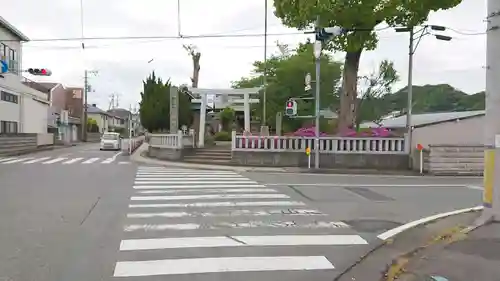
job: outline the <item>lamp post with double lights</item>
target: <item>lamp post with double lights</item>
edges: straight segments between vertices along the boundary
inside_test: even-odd
[[[412,83],[413,73],[413,57],[416,50],[423,37],[427,35],[434,35],[437,40],[450,41],[452,38],[448,36],[430,33],[429,30],[436,31],[444,31],[447,29],[445,27],[436,25],[423,25],[420,30],[415,31],[414,27],[403,27],[395,28],[396,32],[409,32],[408,70],[407,93],[406,125],[407,135],[407,151],[411,156],[412,149],[412,109],[413,103],[412,92],[413,81]],[[411,162],[411,157],[410,158],[410,164]]]

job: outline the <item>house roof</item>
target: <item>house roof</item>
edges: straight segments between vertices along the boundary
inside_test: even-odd
[[[96,114],[109,115],[107,112],[99,108],[98,107],[91,104],[88,104],[86,105],[87,109],[87,113],[92,113]]]
[[[131,114],[131,112],[129,110],[121,108],[116,108],[114,109],[108,110],[107,112],[112,115],[116,117],[123,118],[128,118]]]
[[[7,21],[7,20],[0,16],[0,26],[3,27],[9,31],[20,39],[20,41],[30,41],[30,39],[20,31]]]
[[[50,90],[51,90],[57,86],[58,84],[59,86],[59,83],[49,82],[36,82],[39,84],[45,87]]]
[[[414,127],[421,127],[450,121],[457,120],[479,116],[485,115],[485,110],[479,110],[477,111],[471,111],[449,112],[434,113],[414,114],[412,116],[411,125]],[[372,127],[378,127],[380,126],[390,128],[402,128],[406,127],[406,114],[398,117],[385,119],[380,122],[380,125],[373,122],[366,122],[361,124],[361,127],[367,128]]]

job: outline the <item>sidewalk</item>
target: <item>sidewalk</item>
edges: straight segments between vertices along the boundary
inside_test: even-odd
[[[143,143],[131,157],[131,160],[137,162],[147,165],[158,165],[172,167],[191,169],[225,170],[230,170],[240,172],[272,172],[293,173],[316,174],[338,174],[361,175],[383,175],[406,176],[412,176],[433,177],[433,175],[421,175],[414,171],[402,170],[398,171],[384,170],[360,169],[318,169],[310,168],[312,169],[296,167],[275,167],[243,166],[211,165],[191,163],[188,163],[180,161],[169,161],[150,158],[144,154],[148,149],[148,143]]]
[[[496,223],[481,227],[470,233],[465,239],[450,243],[441,243],[429,248],[416,258],[411,260],[406,270],[407,272],[401,275],[399,280],[406,281],[426,281],[428,276],[437,276],[442,277],[441,280],[458,281],[496,281],[500,280],[500,223]]]
[[[473,212],[448,217],[425,225],[414,228],[400,234],[374,251],[339,277],[335,281],[420,281],[500,281],[500,224],[491,224],[482,226],[469,232],[467,226],[473,225],[480,216],[480,212]]]

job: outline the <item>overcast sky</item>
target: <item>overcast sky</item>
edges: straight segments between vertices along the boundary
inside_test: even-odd
[[[84,69],[99,71],[89,79],[95,91],[89,95],[89,102],[96,103],[104,109],[108,109],[109,97],[112,93],[119,94],[119,106],[127,108],[140,100],[143,79],[154,69],[164,79],[171,78],[175,84],[189,83],[192,67],[190,58],[182,47],[183,44],[195,44],[202,53],[199,88],[228,88],[231,82],[251,73],[253,60],[262,60],[264,51],[264,37],[254,38],[169,39],[86,41],[86,50],[82,51],[80,41],[58,42],[32,42],[24,44],[23,67],[48,67],[54,74],[48,78],[28,77],[34,80],[60,82],[68,86],[83,86]],[[414,85],[447,83],[468,93],[473,93],[484,90],[485,80],[484,73],[486,36],[482,34],[485,30],[486,0],[463,0],[461,5],[453,9],[432,14],[428,23],[443,25],[453,29],[445,33],[453,37],[452,41],[439,41],[430,35],[423,39],[415,55]],[[84,0],[84,24],[83,33],[85,37],[145,36],[173,36],[178,35],[177,0]],[[263,33],[264,27],[264,0],[180,0],[181,33],[185,35]],[[2,0],[2,16],[31,39],[80,37],[82,33],[80,11],[80,0]],[[405,86],[407,74],[408,35],[388,30],[380,31],[380,42],[377,50],[362,54],[360,74],[372,72],[381,60],[388,59],[393,61],[402,78],[398,87]],[[293,47],[307,39],[306,35],[289,35],[285,36],[268,36],[267,53],[276,53],[277,49],[274,42],[278,40]],[[272,0],[269,3],[269,33],[295,32],[281,25],[279,20],[273,16]],[[341,59],[343,54],[335,54]]]

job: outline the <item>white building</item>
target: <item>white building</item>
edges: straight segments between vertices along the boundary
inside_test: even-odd
[[[0,74],[0,133],[47,133],[47,116],[50,103],[48,90],[45,92],[40,91],[31,86],[34,82],[28,82],[22,75],[22,48],[21,43],[30,39],[22,33],[0,16],[0,59],[8,65],[8,72]]]

